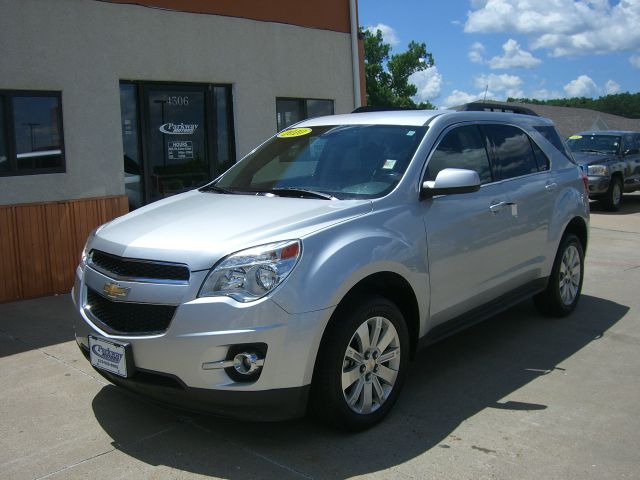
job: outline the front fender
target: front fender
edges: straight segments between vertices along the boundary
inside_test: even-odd
[[[417,212],[405,207],[371,213],[315,233],[303,239],[303,251],[300,263],[273,298],[288,313],[301,313],[335,307],[359,281],[375,273],[390,272],[400,275],[411,285],[418,300],[421,318],[425,318],[428,310],[429,284],[426,239],[423,223]]]

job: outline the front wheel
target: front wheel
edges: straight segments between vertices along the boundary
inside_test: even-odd
[[[402,314],[394,304],[382,297],[370,297],[360,300],[341,310],[330,326],[318,356],[311,394],[311,408],[317,415],[338,427],[353,430],[363,430],[379,422],[389,411],[397,399],[405,378],[409,354],[409,341],[407,327]]]
[[[606,210],[611,211],[618,211],[620,208],[622,203],[623,189],[623,183],[619,175],[612,178],[609,188],[600,200]]]
[[[584,271],[584,254],[582,245],[579,239],[573,234],[567,234],[563,239],[557,253],[551,275],[546,289],[534,297],[535,305],[545,314],[561,317],[569,314],[575,309],[581,293]]]

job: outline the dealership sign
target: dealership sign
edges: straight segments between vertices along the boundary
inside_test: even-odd
[[[171,123],[166,123],[158,127],[160,131],[165,134],[180,134],[189,135],[193,134],[199,125],[197,124],[187,124],[181,123],[177,124]]]

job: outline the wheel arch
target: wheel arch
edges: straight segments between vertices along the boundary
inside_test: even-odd
[[[363,278],[350,288],[340,301],[331,316],[320,341],[319,352],[331,334],[332,328],[345,310],[359,299],[366,296],[377,295],[385,298],[394,303],[403,315],[408,328],[410,343],[410,355],[412,359],[417,349],[420,326],[420,310],[417,297],[411,285],[404,277],[397,273],[389,271],[381,271],[369,275]],[[314,374],[317,366],[318,353],[314,367]]]
[[[569,233],[576,235],[580,241],[582,246],[583,251],[586,255],[588,240],[588,230],[586,222],[582,217],[574,217],[567,225],[564,231],[562,238],[563,238]]]

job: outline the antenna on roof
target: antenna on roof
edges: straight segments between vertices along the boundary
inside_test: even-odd
[[[485,89],[483,100],[483,103],[486,102],[486,98],[488,90],[488,82]]]

